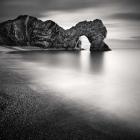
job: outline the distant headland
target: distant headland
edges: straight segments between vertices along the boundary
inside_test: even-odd
[[[21,15],[16,18],[17,19],[11,20],[10,20],[0,23],[0,45],[17,46],[35,46],[48,49],[62,49],[62,48],[66,50],[81,50],[81,43],[79,39],[81,35],[82,36],[85,35],[88,39],[91,44],[90,47],[90,51],[107,51],[111,50],[108,46],[108,45],[104,43],[104,39],[105,39],[107,34],[107,30],[102,21],[98,19],[91,21],[84,21],[80,22],[74,26],[69,29],[66,30],[64,29],[54,22],[50,20],[48,20],[44,22],[34,17],[26,15]]]

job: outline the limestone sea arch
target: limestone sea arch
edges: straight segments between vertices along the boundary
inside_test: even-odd
[[[70,50],[68,49],[76,50],[80,50],[81,48],[79,38],[83,35],[87,37],[91,45],[90,46],[90,50],[93,51],[107,51],[111,49],[105,44],[104,39],[106,38],[107,34],[107,30],[105,26],[101,20],[97,19],[96,19],[92,21],[83,21],[78,23],[74,26],[69,29],[66,30],[59,26],[58,24],[51,20],[48,20],[44,22],[34,17],[26,15],[21,15],[16,18],[17,19],[10,20],[0,23],[0,43],[1,45],[18,46],[35,46],[50,49],[54,48],[59,49],[64,48],[62,49]]]

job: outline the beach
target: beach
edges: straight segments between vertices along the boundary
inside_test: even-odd
[[[140,76],[133,74],[138,70],[134,71],[133,70],[125,75],[122,70],[117,64],[124,66],[125,59],[122,61],[122,55],[126,57],[126,52],[115,59],[117,55],[113,54],[114,56],[113,62],[116,67],[109,67],[112,62],[111,60],[106,63],[106,58],[108,61],[108,56],[112,57],[111,53],[107,55],[103,53],[96,53],[93,55],[86,51],[78,52],[52,51],[53,52],[41,51],[28,51],[11,49],[6,47],[0,47],[0,133],[0,139],[5,140],[42,140],[44,139],[51,140],[116,140],[121,139],[134,140],[140,138],[139,132],[140,128],[139,121],[139,87],[138,85]],[[139,56],[139,50],[133,53],[138,54],[133,57],[134,59],[129,59],[135,63],[135,58]],[[139,68],[139,62],[133,65]],[[133,81],[129,83],[126,82],[129,78]],[[137,78],[132,80],[131,74]],[[125,77],[116,79],[119,74],[120,78],[122,75]],[[116,71],[119,72],[114,76],[113,76]],[[109,75],[105,73],[109,70]],[[110,74],[112,70],[113,74]],[[132,91],[134,91],[132,95]]]

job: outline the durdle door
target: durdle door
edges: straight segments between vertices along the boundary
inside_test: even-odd
[[[111,49],[104,42],[105,37],[106,39],[107,32],[106,28],[102,22],[102,21],[98,19],[91,21],[86,21],[80,22],[71,28],[66,30],[61,27],[54,22],[50,20],[48,20],[44,22],[34,17],[26,15],[22,15],[17,17],[17,18],[13,20],[9,20],[2,23],[0,23],[0,45],[19,46],[35,46],[50,49],[63,49],[61,48],[68,50],[81,50],[80,39],[79,41],[80,36],[85,35],[88,39],[91,44],[90,47],[90,51],[108,51]]]

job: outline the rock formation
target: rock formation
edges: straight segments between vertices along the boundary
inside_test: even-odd
[[[36,46],[44,48],[55,48],[59,49],[60,48],[68,49],[80,50],[81,48],[80,44],[81,44],[79,40],[80,36],[85,35],[88,39],[91,44],[90,50],[93,51],[107,51],[111,49],[104,43],[104,38],[106,37],[107,31],[101,20],[97,19],[93,21],[84,21],[77,24],[71,28],[67,30],[65,30],[54,22],[50,20],[48,20],[44,22],[34,17],[26,15],[22,15],[13,20],[9,20],[0,24],[0,45],[19,46]]]

